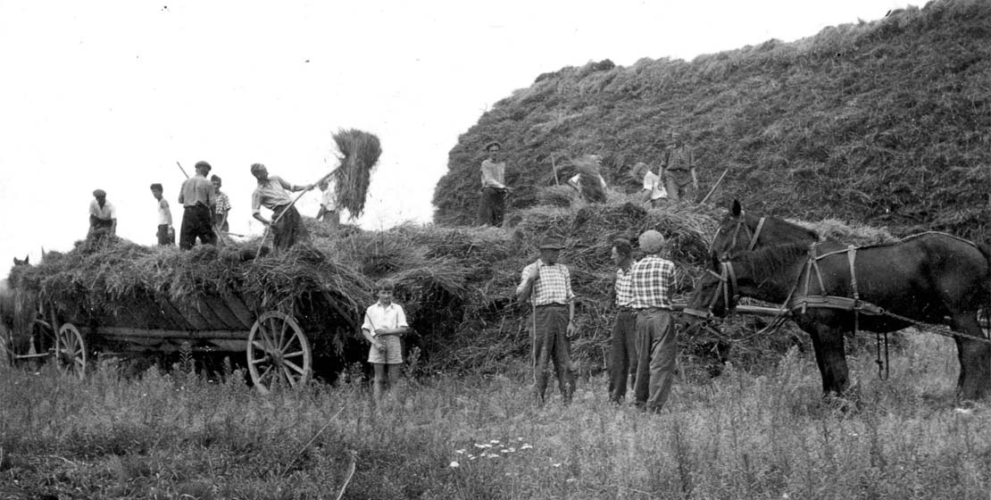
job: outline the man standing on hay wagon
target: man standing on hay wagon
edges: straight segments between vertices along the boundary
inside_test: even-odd
[[[677,335],[672,314],[671,293],[675,278],[675,267],[671,261],[661,258],[660,254],[665,242],[664,236],[654,230],[647,230],[639,237],[639,246],[647,255],[631,267],[631,275],[633,298],[633,308],[637,310],[636,319],[637,351],[638,355],[634,392],[637,406],[655,412],[659,412],[669,395],[676,373]]]
[[[618,404],[624,401],[628,384],[635,379],[637,363],[636,338],[636,312],[633,307],[632,272],[632,246],[630,241],[624,238],[619,238],[614,241],[611,251],[612,259],[617,267],[614,282],[614,287],[611,294],[617,308],[617,313],[611,338],[608,370],[609,374],[609,400]]]
[[[200,161],[195,164],[195,175],[185,180],[182,185],[178,200],[184,207],[183,218],[180,231],[180,249],[185,250],[192,249],[198,237],[201,244],[216,244],[217,236],[213,229],[213,216],[210,208],[216,204],[214,187],[207,177],[212,167],[205,161]]]
[[[273,243],[277,251],[286,250],[298,242],[304,242],[308,240],[309,236],[299,213],[293,205],[293,201],[288,193],[302,191],[311,190],[315,185],[297,185],[288,183],[279,176],[269,175],[266,166],[260,163],[256,163],[251,166],[251,172],[257,180],[258,184],[252,195],[252,209],[253,217],[272,230],[273,236]],[[271,221],[261,215],[260,210],[262,206],[273,211]]]
[[[212,208],[214,226],[220,231],[226,233],[229,231],[229,225],[228,218],[229,212],[232,208],[227,195],[221,190],[222,184],[222,178],[216,175],[212,175],[210,181],[214,188],[215,196],[215,204]]]
[[[547,236],[539,244],[540,258],[523,269],[521,282],[516,291],[518,300],[522,302],[530,300],[533,308],[531,318],[535,395],[540,403],[544,402],[546,389],[549,379],[550,361],[554,364],[563,401],[570,403],[575,389],[575,376],[570,357],[571,353],[570,340],[576,329],[574,321],[574,294],[571,287],[569,268],[558,262],[560,251],[564,246],[563,239]]]
[[[322,192],[321,196],[320,207],[316,216],[316,220],[321,220],[327,224],[331,231],[336,231],[340,224],[340,212],[338,209],[336,190],[336,181],[335,176],[331,175],[321,179],[318,185]]]
[[[672,131],[671,140],[664,157],[662,175],[665,181],[668,196],[673,201],[685,200],[694,202],[698,186],[698,182],[693,148],[689,145],[685,144],[683,134],[679,131]]]
[[[158,214],[157,237],[158,245],[162,246],[175,245],[175,237],[172,216],[169,204],[163,196],[163,186],[159,183],[154,183],[150,185],[150,189],[158,204]]]
[[[500,142],[492,141],[485,146],[485,150],[488,156],[481,164],[481,174],[482,192],[478,210],[477,223],[481,225],[501,226],[504,217],[506,198],[509,189],[505,184],[505,162],[500,162],[501,152],[501,146]]]
[[[89,210],[90,214],[90,224],[87,239],[99,240],[106,236],[115,236],[117,223],[116,212],[114,205],[106,200],[106,192],[100,188],[93,191],[94,200],[91,202]]]

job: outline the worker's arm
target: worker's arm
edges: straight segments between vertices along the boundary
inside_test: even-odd
[[[531,296],[533,286],[536,280],[539,279],[539,271],[540,263],[538,262],[524,268],[522,280],[516,291],[518,302],[526,302]]]

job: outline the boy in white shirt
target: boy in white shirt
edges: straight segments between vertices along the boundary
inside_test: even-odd
[[[362,333],[371,344],[368,360],[374,367],[374,382],[373,393],[376,400],[380,399],[385,392],[392,389],[398,381],[400,369],[403,362],[400,337],[409,330],[404,310],[400,305],[393,302],[394,284],[388,280],[381,280],[376,287],[379,301],[367,308],[362,327]]]

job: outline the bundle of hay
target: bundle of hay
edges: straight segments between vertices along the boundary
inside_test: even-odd
[[[339,206],[348,210],[352,220],[358,217],[363,213],[372,170],[374,169],[382,152],[379,139],[373,134],[354,129],[340,131],[333,135],[334,140],[343,156],[340,167],[335,172],[337,202]]]
[[[542,206],[561,207],[570,207],[576,198],[576,193],[571,187],[558,185],[544,187],[538,188],[537,195],[538,204]]]

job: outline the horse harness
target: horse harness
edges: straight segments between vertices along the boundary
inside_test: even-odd
[[[845,311],[852,311],[854,315],[854,337],[859,333],[859,320],[861,314],[872,316],[884,316],[911,324],[918,327],[927,327],[932,325],[891,312],[877,305],[860,299],[856,275],[856,255],[859,247],[851,245],[844,249],[832,251],[821,255],[817,253],[819,243],[812,243],[809,247],[805,271],[798,276],[781,309],[781,313],[772,320],[771,326],[776,326],[799,310],[803,314],[810,308],[824,308]],[[825,288],[818,262],[827,257],[846,253],[850,271],[850,281],[852,297],[839,296],[825,294]],[[720,280],[719,288],[708,305],[708,311],[685,310],[686,313],[705,318],[713,317],[712,311],[719,297],[723,298],[725,306],[732,311],[730,304],[735,304],[739,298],[736,274],[730,259],[724,255],[720,261],[720,274],[710,270],[706,271]],[[890,374],[888,332],[876,332],[876,360],[879,378],[886,381]],[[962,335],[956,332],[948,333],[934,332],[941,335],[953,337],[959,336],[986,343],[991,343],[989,339]],[[820,294],[812,294],[810,288],[813,273],[820,289]],[[801,284],[803,292],[796,297],[796,292]],[[730,301],[730,282],[733,289],[732,301]],[[734,246],[739,227],[739,223],[734,235]],[[756,238],[752,238],[750,247],[753,248]],[[928,233],[922,233],[905,239],[918,237]],[[763,217],[758,228],[758,234],[763,222]],[[972,245],[968,240],[957,238]]]

